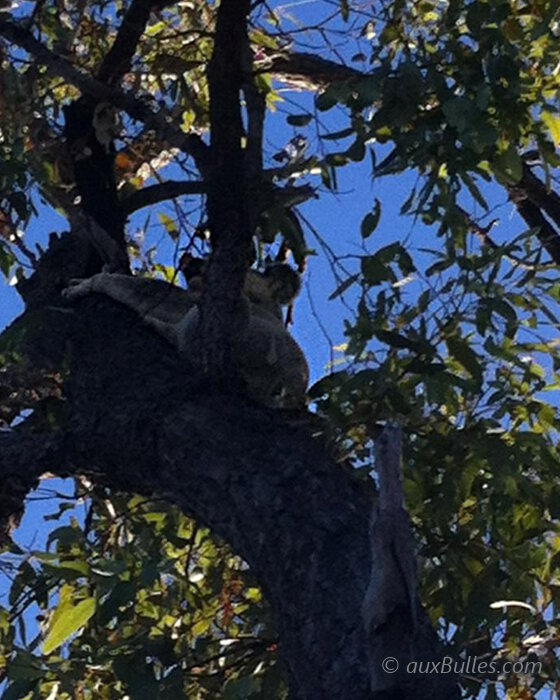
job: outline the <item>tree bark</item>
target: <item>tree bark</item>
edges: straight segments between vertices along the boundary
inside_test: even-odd
[[[276,614],[281,654],[288,667],[293,698],[369,698],[367,663],[361,608],[370,569],[368,527],[371,505],[349,475],[332,461],[310,433],[316,419],[304,413],[292,414],[265,410],[240,397],[209,392],[186,375],[172,348],[140,324],[136,315],[103,298],[93,296],[76,305],[72,314],[45,310],[44,325],[56,333],[65,331],[71,339],[72,364],[66,391],[67,419],[63,435],[27,436],[25,426],[4,435],[0,444],[0,471],[6,484],[15,473],[30,486],[44,470],[63,476],[86,472],[109,487],[167,498],[227,540],[251,566]],[[31,342],[30,352],[39,347]]]
[[[189,377],[174,350],[141,323],[135,314],[103,297],[92,295],[74,306],[43,309],[40,319],[35,312],[36,335],[30,332],[21,349],[34,364],[67,365],[65,423],[53,432],[28,431],[26,424],[0,436],[0,471],[4,485],[4,496],[0,501],[4,522],[20,508],[23,497],[45,470],[64,477],[84,472],[108,487],[167,499],[223,537],[250,564],[274,612],[280,641],[279,652],[288,668],[292,698],[310,700],[384,698],[386,693],[372,694],[362,607],[372,569],[369,527],[372,504],[350,474],[330,458],[317,438],[318,418],[303,412],[281,412],[264,409],[237,395],[225,395]],[[435,679],[419,693],[415,683],[398,697],[448,698],[453,694]],[[418,644],[433,647],[434,633],[420,608]],[[13,333],[26,323],[25,315],[13,324]]]

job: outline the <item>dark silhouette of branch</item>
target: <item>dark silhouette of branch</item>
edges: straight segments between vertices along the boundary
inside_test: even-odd
[[[511,186],[507,188],[510,196],[516,207],[519,214],[531,228],[535,230],[537,237],[554,262],[560,266],[560,235],[545,217],[537,204],[527,198],[527,192],[518,186]]]
[[[491,237],[490,238],[489,232],[498,220],[494,219],[484,226],[482,226],[476,222],[468,212],[455,202],[455,208],[463,217],[468,228],[475,234],[482,244],[494,249],[499,247]]]
[[[249,210],[248,214],[250,231],[255,230],[261,211],[259,204],[259,194],[262,184],[263,162],[263,140],[264,124],[266,113],[266,100],[264,94],[260,92],[254,80],[253,65],[253,56],[247,32],[245,32],[243,45],[242,70],[244,75],[243,90],[245,98],[247,115],[247,146],[245,156],[246,179],[248,191],[247,195]]]
[[[399,426],[388,424],[375,443],[375,462],[379,483],[379,498],[373,513],[370,531],[370,543],[372,555],[372,565],[370,582],[364,599],[363,614],[367,639],[372,697],[385,698],[431,698],[435,692],[449,699],[461,697],[455,674],[442,674],[438,679],[412,677],[406,670],[411,661],[438,662],[442,656],[442,649],[435,632],[428,622],[418,596],[416,549],[410,519],[405,508],[402,480],[402,435]],[[397,667],[388,672],[383,661],[388,658],[398,659]]]
[[[257,68],[257,72],[273,73],[277,79],[292,83],[300,83],[304,89],[311,89],[325,87],[334,81],[363,78],[366,74],[351,67],[312,54],[302,53],[278,53],[270,58],[262,69]]]
[[[0,475],[3,485],[2,513],[6,522],[41,473],[47,470],[58,475],[87,474],[104,486],[167,499],[226,539],[251,567],[275,613],[282,657],[287,662],[293,698],[336,698],[340,700],[370,699],[366,636],[362,620],[362,605],[373,568],[367,528],[372,505],[361,486],[325,453],[320,441],[311,437],[318,429],[316,416],[265,410],[238,395],[217,393],[196,382],[166,342],[137,321],[137,317],[118,304],[94,295],[77,304],[72,314],[53,307],[42,308],[21,349],[34,360],[63,365],[68,373],[64,429],[48,434],[0,433]],[[402,700],[449,699],[449,677],[433,674],[429,692],[418,692],[417,686],[399,696]],[[421,606],[417,611],[415,644],[426,654],[432,649],[434,633]],[[44,353],[55,342],[58,354]],[[72,341],[69,368],[67,346]]]
[[[551,218],[558,228],[560,228],[560,196],[552,190],[547,188],[546,184],[536,177],[529,166],[524,163],[522,178],[517,187],[521,188],[525,191],[527,198],[545,212]]]
[[[244,199],[243,184],[244,156],[241,146],[241,140],[244,134],[239,96],[244,82],[243,65],[246,59],[243,55],[247,40],[247,32],[246,21],[250,6],[248,0],[224,0],[218,11],[213,55],[208,67],[208,76],[210,99],[210,115],[211,147],[216,171],[213,175],[213,183],[209,197],[209,212],[211,227],[216,216],[215,223],[220,236],[223,228],[222,223],[227,227],[228,221],[222,222],[223,212],[211,210],[216,204],[215,195],[227,197],[227,206],[218,206],[217,209],[230,209],[243,217]],[[226,190],[218,191],[221,186],[226,186]]]
[[[510,196],[514,202],[519,213],[530,227],[536,229],[537,236],[551,257],[557,262],[553,256],[560,253],[559,240],[558,234],[542,214],[538,206],[527,199],[524,192],[519,194],[518,188],[510,188]],[[497,221],[494,219],[483,227],[479,224],[461,207],[456,202],[455,207],[463,217],[468,228],[475,234],[482,244],[495,250],[501,247],[490,237],[489,232]],[[506,259],[516,266],[530,270],[536,270],[537,266],[509,254],[504,254]]]
[[[207,185],[201,181],[167,181],[160,184],[149,186],[135,192],[122,201],[122,207],[125,213],[129,215],[138,210],[157,203],[163,201],[184,195],[196,195],[205,194],[207,190]]]
[[[208,185],[202,181],[167,181],[162,183],[146,187],[137,191],[123,199],[121,206],[127,216],[140,209],[173,198],[186,195],[202,195],[207,193]],[[261,181],[260,202],[261,206],[266,209],[276,203],[286,207],[296,206],[316,197],[315,189],[311,185],[276,187],[268,185],[264,187]]]
[[[8,544],[12,531],[17,527],[24,512],[24,502],[30,490],[36,487],[40,476],[47,471],[63,471],[65,464],[65,443],[62,431],[46,435],[26,431],[25,424],[15,429],[0,432],[0,471],[2,486],[0,493],[0,545]]]
[[[112,107],[97,102],[89,95],[84,95],[64,108],[66,145],[73,163],[74,176],[83,211],[115,241],[121,253],[109,262],[110,269],[128,272],[129,266],[126,251],[125,230],[126,214],[118,197],[114,169],[115,149],[114,140],[118,132]],[[116,37],[98,72],[98,80],[111,86],[117,85],[128,68],[149,20],[153,8],[165,6],[161,0],[133,0],[125,14]]]
[[[231,342],[239,322],[239,302],[252,250],[252,233],[250,222],[245,155],[242,146],[244,131],[241,112],[240,95],[245,79],[243,65],[247,60],[244,50],[247,45],[247,20],[250,7],[250,0],[223,0],[218,9],[213,53],[207,71],[210,100],[210,117],[211,151],[213,166],[209,179],[207,207],[213,254],[205,271],[206,286],[201,307],[200,338],[200,354],[201,370],[219,381],[235,373],[231,359]]]

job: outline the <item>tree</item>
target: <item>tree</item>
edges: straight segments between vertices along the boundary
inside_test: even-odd
[[[2,335],[0,467],[5,480],[0,505],[5,542],[15,562],[9,609],[1,610],[0,640],[8,681],[4,697],[287,697],[301,698],[454,697],[458,681],[471,694],[506,686],[508,694],[528,696],[557,683],[558,505],[557,406],[541,392],[557,388],[558,266],[560,259],[560,198],[555,191],[560,135],[558,84],[560,10],[552,0],[504,0],[369,4],[328,1],[297,19],[281,6],[235,0],[207,2],[52,3],[2,10],[0,265],[25,302],[26,310]],[[346,366],[312,387],[315,414],[264,409],[242,397],[229,353],[239,298],[251,256],[291,256],[302,271],[310,254],[310,232],[331,262],[338,283],[333,295],[355,301],[356,311],[346,323]],[[177,269],[126,239],[126,218],[150,206],[179,252],[209,253],[195,372],[188,373],[172,348],[120,305],[94,294],[73,308],[60,295],[72,278],[89,277],[102,269],[158,275],[174,283]],[[336,190],[341,167],[366,159],[374,177],[408,175],[411,191],[400,211],[427,225],[419,248],[412,237],[367,251],[383,212],[380,199],[362,219],[360,254],[337,259],[298,207],[324,189]],[[49,551],[24,552],[8,540],[28,494],[44,472],[74,477],[89,514],[49,534]],[[289,102],[287,121],[297,132],[267,167],[264,116],[278,105],[280,85],[316,95]],[[399,450],[385,434],[378,452],[376,489],[362,477],[371,469],[371,446],[386,420],[403,426],[404,491],[417,546],[400,502]],[[71,230],[33,249],[23,230],[50,207],[64,213]],[[493,670],[455,666],[449,674],[406,673],[407,662],[437,662],[446,654],[493,660]],[[44,629],[27,644],[23,613],[32,601],[42,610]],[[506,673],[506,660],[538,659],[539,674]],[[386,651],[406,665],[397,674],[383,673],[378,662]],[[518,217],[489,233],[506,200]],[[312,156],[303,130],[315,126],[319,145]],[[419,552],[419,593],[410,557]],[[157,208],[173,199],[176,218]],[[186,202],[206,200],[189,215]],[[435,628],[451,648],[437,646]],[[373,502],[378,518],[369,532]]]

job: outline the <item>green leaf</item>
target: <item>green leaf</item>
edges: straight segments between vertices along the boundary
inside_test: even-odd
[[[482,380],[482,368],[477,354],[472,349],[465,339],[457,337],[451,337],[446,339],[447,346],[452,357],[456,359],[469,373],[479,384]]]
[[[331,141],[343,139],[353,135],[355,133],[355,129],[353,127],[349,127],[335,132],[332,132],[321,136],[320,139]]]
[[[126,684],[127,692],[131,699],[136,700],[154,700],[161,697],[160,692],[159,684],[154,675],[152,665],[147,662],[141,655],[135,656],[122,656],[116,657],[113,662],[113,668],[117,677]]]
[[[229,679],[226,683],[222,695],[221,694],[222,700],[245,700],[259,693],[262,683],[262,677],[258,676],[246,676],[244,677]]]
[[[176,221],[165,213],[159,212],[158,217],[160,222],[172,240],[176,240],[179,234],[179,230]]]
[[[342,282],[338,287],[329,297],[329,301],[333,300],[341,295],[355,283],[359,278],[359,274],[354,274]]]
[[[423,353],[430,349],[429,345],[427,343],[413,339],[407,337],[394,331],[389,331],[378,329],[375,333],[379,340],[394,348],[401,349],[408,349],[416,352]]]
[[[43,645],[43,654],[48,655],[55,649],[60,646],[82,627],[86,624],[89,619],[93,616],[96,608],[96,602],[93,597],[89,597],[74,605],[70,598],[63,599],[55,611],[50,624],[50,629]]]
[[[31,682],[33,683],[40,679],[44,676],[44,672],[41,666],[40,660],[34,655],[24,650],[19,650],[8,665],[7,677],[12,681],[19,682],[25,681],[27,683]],[[2,694],[2,700],[7,696]]]
[[[326,188],[332,191],[336,191],[338,186],[337,184],[336,163],[328,164],[326,167],[322,167],[320,172],[321,176],[321,180]]]
[[[3,242],[0,242],[0,269],[6,278],[8,277],[12,264],[16,261],[13,255],[9,249],[5,248]]]
[[[29,693],[35,688],[39,681],[37,680],[20,680],[13,683],[2,693],[2,700],[20,700],[29,697]]]
[[[57,542],[61,545],[68,546],[83,540],[83,532],[76,527],[68,525],[57,528],[49,533],[47,540],[47,548],[54,543],[52,542]]]
[[[341,153],[330,153],[325,158],[325,162],[328,166],[337,167],[341,167],[345,165],[349,162],[348,158],[345,154]]]
[[[327,111],[338,103],[345,103],[352,91],[352,87],[345,82],[331,84],[327,89],[322,92],[317,96],[315,101],[317,109],[321,111]]]
[[[364,142],[359,138],[346,150],[345,154],[351,161],[355,162],[359,162],[363,160],[365,156],[366,151]]]
[[[411,274],[416,271],[416,268],[412,259],[412,258],[407,251],[403,249],[397,259],[397,263],[402,273],[406,276]]]
[[[406,200],[402,205],[400,209],[400,214],[402,215],[408,213],[411,207],[413,202],[416,195],[416,188],[414,187],[411,191],[407,199]]]
[[[378,225],[380,219],[381,211],[381,205],[380,200],[376,198],[374,207],[373,211],[367,214],[362,221],[361,228],[361,235],[363,239],[367,238],[374,232]]]
[[[10,203],[16,212],[19,218],[24,220],[28,217],[29,213],[27,198],[23,192],[14,192],[9,196]]]
[[[491,305],[491,309],[497,313],[501,316],[506,320],[508,324],[514,325],[518,322],[517,315],[515,310],[509,303],[502,299],[497,298],[492,300]]]
[[[543,121],[547,127],[550,133],[552,139],[556,147],[560,147],[560,114],[547,111],[543,111],[541,117]]]
[[[86,561],[64,561],[62,562],[44,563],[43,566],[44,571],[56,577],[60,580],[71,581],[87,576],[89,571],[89,567]]]
[[[395,282],[396,280],[394,273],[388,264],[376,254],[377,255],[362,258],[361,265],[361,269],[365,282],[372,286],[376,285],[383,281],[388,281]]]
[[[156,36],[165,30],[167,26],[165,22],[161,21],[147,27],[145,31],[146,35],[150,37]]]
[[[486,210],[490,209],[489,208],[488,204],[475,183],[472,177],[465,172],[462,172],[460,176],[463,181],[467,187],[471,195],[476,202]]]
[[[516,184],[522,178],[522,161],[514,145],[510,144],[505,151],[497,154],[492,161],[492,168],[498,180],[506,184]]]
[[[379,41],[382,46],[385,46],[389,44],[399,38],[399,31],[397,27],[390,24],[386,24],[384,28],[379,37]]]
[[[442,110],[449,124],[460,132],[464,131],[469,128],[472,121],[475,116],[477,111],[472,101],[465,97],[455,97],[443,103]]]
[[[298,127],[302,127],[308,125],[312,119],[312,115],[308,114],[301,114],[299,115],[289,115],[286,119],[287,123],[293,126]]]
[[[382,84],[377,76],[369,76],[360,80],[355,86],[355,93],[357,97],[357,104],[362,107],[365,107],[373,104],[381,98],[382,90],[381,86]]]

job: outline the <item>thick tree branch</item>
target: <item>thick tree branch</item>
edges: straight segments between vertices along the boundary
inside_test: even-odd
[[[67,390],[67,415],[62,446],[46,437],[25,441],[8,438],[0,446],[0,474],[5,475],[21,470],[35,477],[47,469],[55,474],[86,473],[109,487],[166,498],[228,540],[252,567],[276,613],[282,657],[288,661],[294,698],[367,699],[367,663],[360,611],[370,566],[367,536],[370,505],[349,474],[332,462],[310,435],[316,424],[313,417],[263,410],[239,396],[209,392],[207,387],[196,388],[172,349],[123,307],[94,295],[63,313],[46,309],[40,327],[51,328],[51,319],[71,319],[72,359]]]
[[[29,481],[33,481],[47,471],[55,471],[61,474],[66,465],[65,456],[65,440],[62,433],[55,433],[44,435],[28,432],[24,429],[20,428],[0,432],[0,460],[1,466],[0,471],[3,480],[7,478],[12,474],[17,474],[19,478]]]
[[[144,188],[135,192],[122,201],[122,206],[125,213],[129,215],[135,211],[162,201],[185,195],[196,195],[205,194],[207,190],[207,185],[200,181],[167,181],[162,183]]]
[[[262,187],[263,163],[263,144],[264,124],[266,113],[266,98],[259,90],[254,80],[253,67],[253,56],[248,36],[246,33],[243,47],[242,68],[244,74],[243,89],[247,110],[247,143],[245,155],[245,172],[248,204],[249,208],[248,217],[248,224],[252,234],[255,230],[258,219],[261,213],[259,205],[259,193]]]
[[[311,434],[318,431],[314,416],[265,410],[236,395],[223,395],[194,382],[168,343],[140,323],[136,314],[95,294],[70,308],[44,308],[32,327],[21,350],[37,363],[54,341],[65,350],[52,356],[69,370],[66,395],[66,421],[57,436],[0,436],[0,474],[5,477],[4,516],[20,508],[25,488],[7,478],[14,473],[24,474],[23,486],[30,489],[37,476],[47,470],[60,475],[85,473],[109,487],[167,499],[226,539],[251,566],[275,614],[282,656],[288,665],[293,699],[371,700],[366,642],[361,609],[372,568],[368,543],[368,523],[371,506],[362,489],[345,470],[331,460]],[[418,645],[432,649],[433,633],[422,610],[418,609]],[[419,700],[415,688],[401,700]]]
[[[535,229],[537,237],[554,262],[560,266],[560,235],[545,217],[537,204],[527,198],[527,194],[522,187],[516,186],[514,187],[508,187],[508,192],[520,215],[531,228]]]
[[[53,52],[36,39],[30,31],[7,20],[0,20],[0,35],[9,42],[22,48],[48,69],[51,74],[58,76],[80,89],[84,93],[99,101],[106,101],[126,111],[131,117],[144,123],[147,128],[152,128],[171,145],[192,156],[202,175],[208,174],[210,163],[208,150],[202,139],[197,134],[186,134],[172,125],[173,121],[160,109],[157,114],[143,101],[125,94],[100,80],[94,78],[77,69],[65,58]],[[281,80],[283,75],[292,80],[299,78],[316,87],[323,87],[336,80],[362,78],[364,74],[350,67],[310,54],[290,54],[286,53],[267,58],[263,67],[257,66],[258,72],[272,72]],[[138,1],[138,13],[145,17],[147,4],[146,0]],[[111,79],[110,65],[101,68],[100,75]],[[126,62],[124,42],[124,37],[118,48],[122,60]],[[127,28],[127,41],[132,41],[132,28]],[[117,41],[113,49],[117,53]],[[239,62],[236,56],[234,63]],[[130,54],[130,44],[127,49]]]
[[[314,89],[323,88],[338,80],[359,79],[367,75],[353,68],[312,54],[302,53],[278,53],[271,57],[267,57],[262,68],[258,63],[256,67],[258,72],[271,73],[279,80],[301,86],[305,89]]]
[[[219,380],[232,375],[231,341],[243,320],[240,298],[250,258],[252,237],[247,192],[246,167],[242,145],[244,133],[241,112],[240,95],[243,83],[243,51],[247,41],[247,17],[250,7],[249,0],[222,0],[218,10],[213,54],[207,70],[210,99],[210,127],[213,168],[208,182],[208,215],[212,241],[213,253],[205,271],[206,285],[201,310],[200,337],[200,350],[201,370]]]
[[[560,196],[552,190],[547,189],[546,185],[535,176],[530,167],[524,164],[522,178],[518,186],[526,192],[527,198],[545,212],[553,221],[560,230]]]
[[[201,181],[168,181],[147,187],[137,191],[122,200],[121,206],[127,216],[138,210],[173,198],[188,195],[203,195],[207,193],[208,188],[207,184]],[[311,185],[277,187],[271,186],[263,188],[262,183],[258,195],[259,204],[266,209],[276,203],[286,207],[295,206],[317,197],[315,190]]]
[[[9,540],[11,532],[17,527],[24,511],[24,502],[29,491],[36,487],[40,475],[48,471],[61,473],[65,465],[65,440],[62,432],[45,435],[29,433],[22,426],[18,429],[0,432],[0,482],[2,486],[0,490],[0,545],[6,544]]]
[[[211,147],[215,169],[212,174],[208,205],[210,226],[217,242],[232,225],[242,231],[246,239],[249,234],[243,228],[247,221],[247,208],[245,188],[245,167],[242,143],[244,132],[241,115],[240,94],[244,80],[243,70],[244,52],[247,40],[247,16],[250,5],[248,0],[223,0],[218,11],[213,55],[208,68],[208,76],[210,99],[210,117]]]

